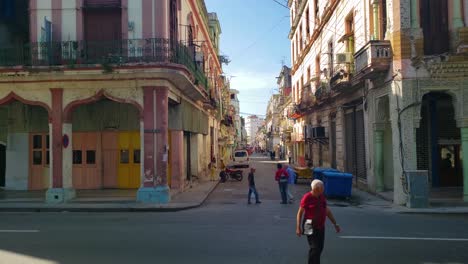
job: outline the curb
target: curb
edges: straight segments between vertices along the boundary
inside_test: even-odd
[[[142,204],[137,204],[137,206],[133,206],[131,205],[125,206],[121,204],[116,204],[116,206],[106,206],[102,204],[98,204],[98,207],[94,206],[90,207],[91,203],[84,206],[79,206],[79,204],[66,204],[70,206],[56,205],[46,205],[43,203],[38,204],[38,206],[13,207],[1,206],[0,204],[0,212],[72,212],[81,212],[100,213],[123,212],[175,212],[197,208],[202,206],[208,198],[218,185],[220,181],[218,181],[209,189],[205,197],[198,203],[193,203],[179,206],[175,207],[170,207],[170,205],[154,205],[154,206]]]

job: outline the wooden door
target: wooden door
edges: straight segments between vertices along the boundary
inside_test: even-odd
[[[43,190],[49,188],[49,166],[50,162],[49,141],[49,135],[45,133],[31,133],[30,136],[30,144],[29,142],[30,150],[30,157],[29,159],[30,169],[28,185],[29,190]]]
[[[420,7],[421,27],[423,28],[424,40],[424,51],[425,55],[441,54],[449,51],[449,38],[448,15],[448,1],[430,0],[420,0],[421,8]]]
[[[119,132],[118,143],[119,148],[118,157],[118,188],[127,189],[134,189],[140,187],[141,178],[140,167],[141,162],[140,139],[140,132]]]
[[[103,188],[117,188],[118,186],[117,180],[118,176],[118,172],[117,172],[119,157],[118,155],[119,151],[119,137],[118,132],[102,132],[102,150],[103,156],[102,154],[103,162]]]
[[[85,132],[81,133],[73,133],[73,186],[77,189],[98,189],[102,188],[101,151],[101,138],[100,133],[92,132]]]

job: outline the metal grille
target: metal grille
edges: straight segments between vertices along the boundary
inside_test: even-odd
[[[358,178],[367,179],[366,159],[365,146],[365,141],[364,120],[363,111],[355,111],[345,115],[345,131],[346,159],[346,170],[354,174]]]

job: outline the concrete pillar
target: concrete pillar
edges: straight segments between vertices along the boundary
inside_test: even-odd
[[[379,15],[379,0],[373,0],[372,4],[373,8],[373,26],[374,30],[373,35],[373,40],[377,40],[380,38],[379,31],[379,20],[380,22]]]
[[[382,130],[376,130],[374,131],[375,139],[375,153],[374,151],[375,159],[375,171],[376,187],[376,191],[379,192],[383,192],[384,190],[384,165],[383,167],[384,162],[383,158],[384,150],[383,146],[384,136],[384,131]]]
[[[144,87],[144,114],[143,118],[144,136],[142,139],[142,145],[144,145],[144,156],[143,160],[144,178],[142,185],[138,191],[137,196],[138,201],[149,203],[168,203],[170,200],[170,191],[167,182],[168,148],[168,87],[155,87],[151,86],[149,87]]]
[[[454,32],[458,32],[458,29],[464,26],[462,16],[461,0],[451,0],[453,1],[452,8],[452,20],[453,30]]]
[[[171,188],[177,190],[182,191],[185,185],[184,178],[185,180],[184,173],[184,135],[183,131],[171,131],[171,159],[172,177],[172,181]]]
[[[420,28],[419,13],[419,0],[411,0],[411,28],[415,29]]]
[[[71,176],[71,166],[69,166],[70,171],[64,170],[64,154],[68,154],[68,152],[64,152],[64,149],[71,149],[70,142],[71,144],[71,135],[64,134],[63,113],[63,89],[59,88],[51,89],[52,103],[50,135],[51,164],[52,169],[50,170],[51,176],[51,185],[46,194],[46,203],[62,203],[72,199],[75,197],[75,192],[72,187]],[[65,175],[68,177],[64,180]],[[69,161],[71,164],[71,157]],[[71,130],[71,125],[69,125],[69,126]]]
[[[468,203],[468,127],[464,127],[462,128],[461,129],[462,147],[463,163],[463,200]]]

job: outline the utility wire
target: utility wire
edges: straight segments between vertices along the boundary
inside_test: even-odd
[[[282,3],[277,0],[273,0],[274,2],[283,7],[287,9],[289,9],[289,7]]]

